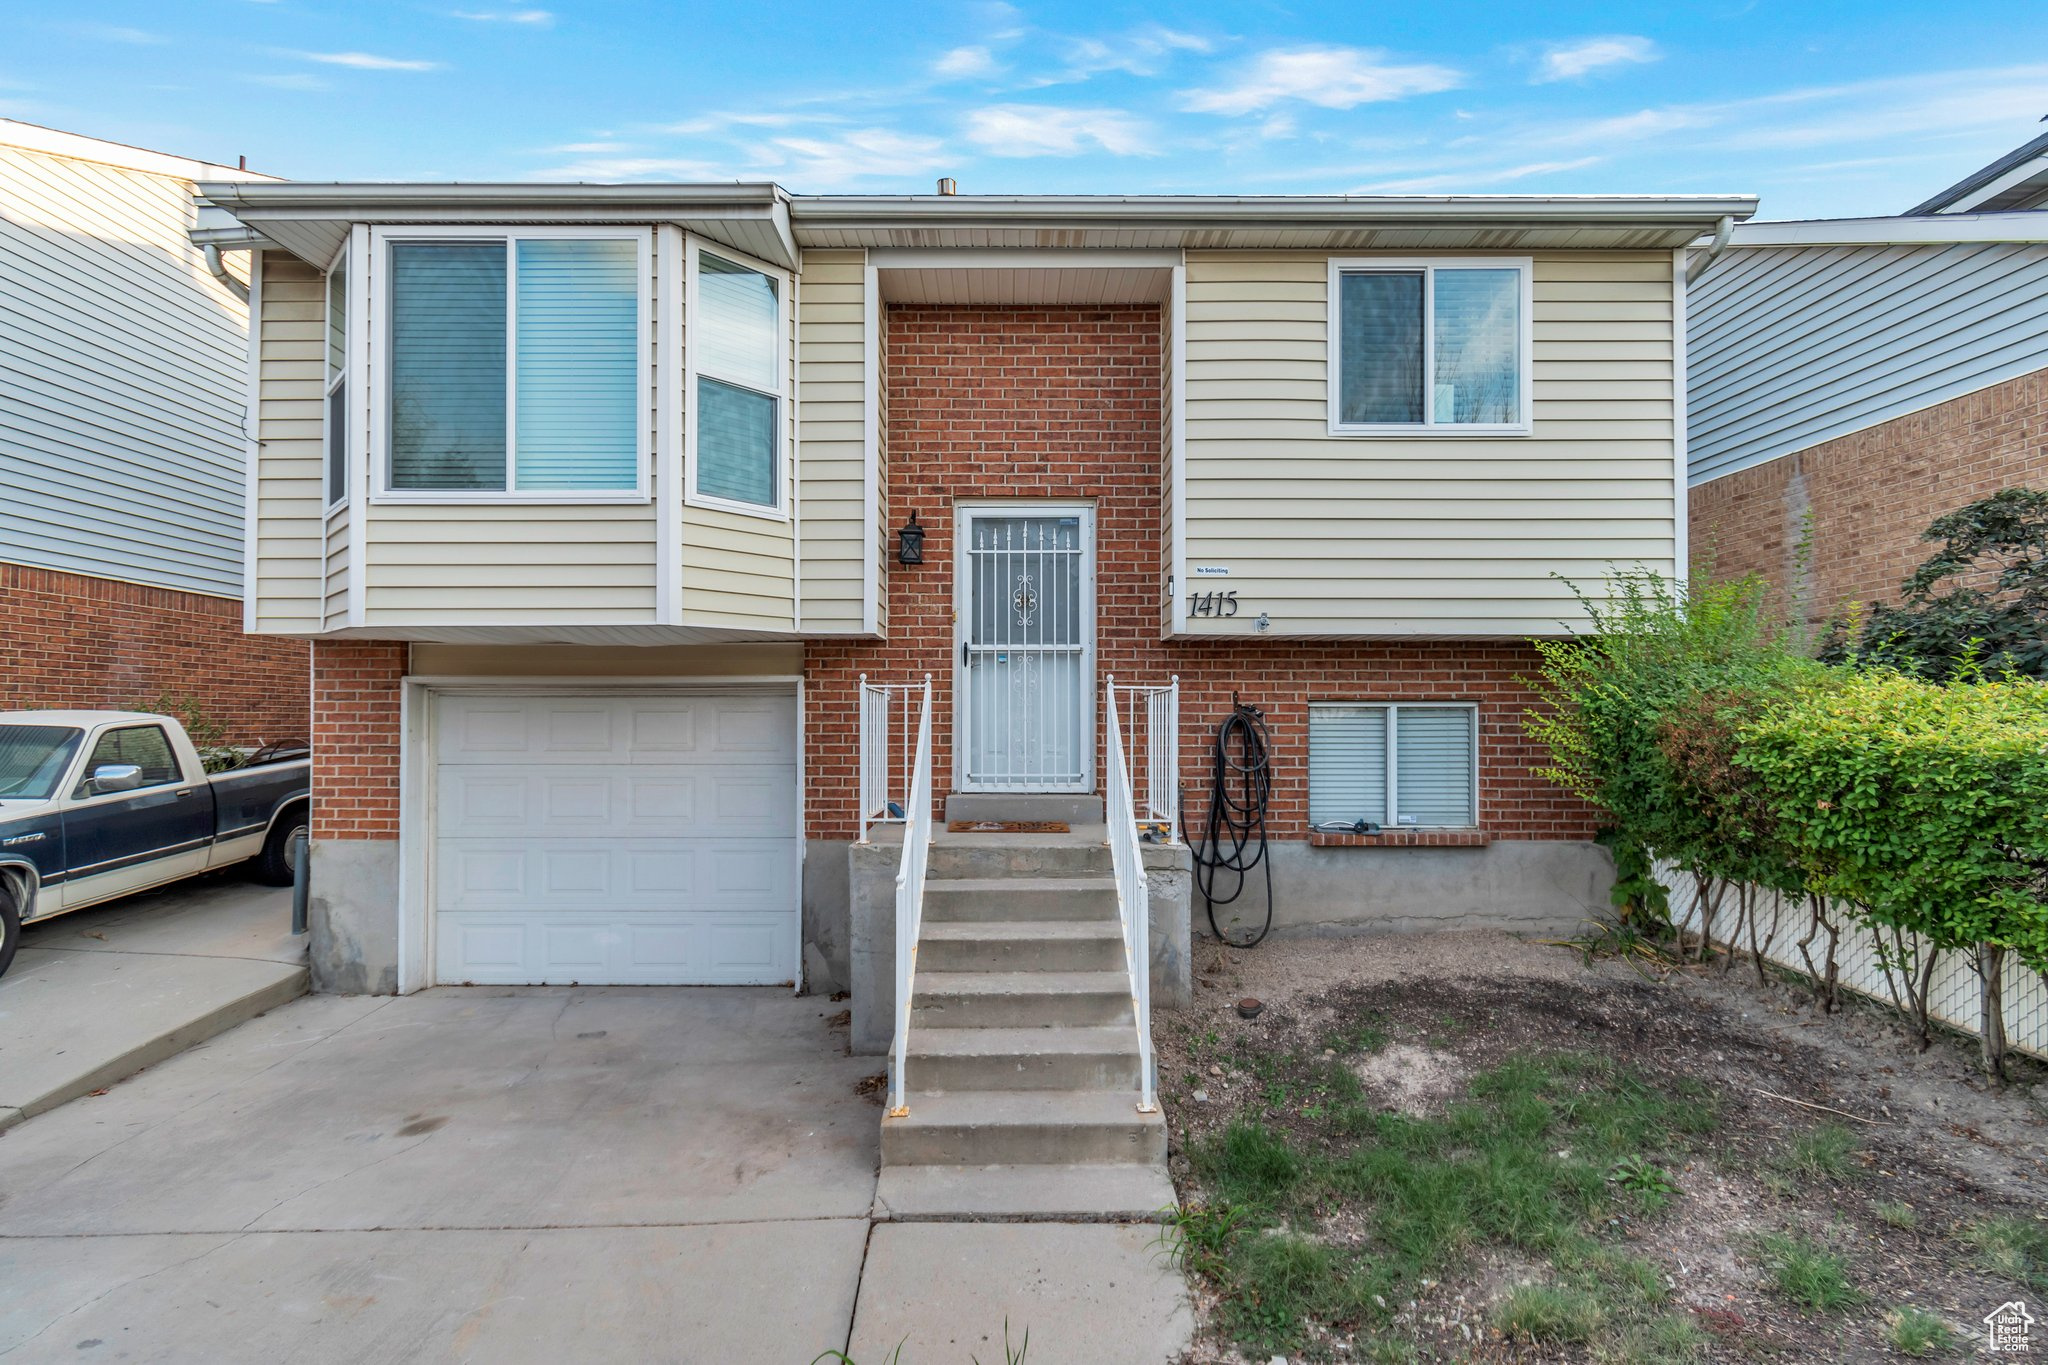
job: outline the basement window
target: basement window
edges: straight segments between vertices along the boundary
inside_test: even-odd
[[[394,500],[459,501],[516,498],[557,502],[643,500],[650,449],[651,363],[645,318],[649,290],[651,234],[641,229],[518,229],[497,235],[461,229],[441,237],[409,229],[383,239],[386,378],[381,407],[384,493]]]
[[[1320,703],[1309,707],[1309,799],[1311,824],[1349,824],[1362,819],[1385,828],[1477,828],[1477,706],[1469,703],[1393,704]]]
[[[1531,270],[1525,258],[1468,258],[1437,260],[1332,260],[1329,279],[1330,430],[1337,435],[1522,435],[1529,431]]]

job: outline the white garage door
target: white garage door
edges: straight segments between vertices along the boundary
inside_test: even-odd
[[[757,694],[522,695],[450,693],[436,698],[433,869],[437,982],[484,984],[753,984],[794,982],[798,955],[796,710],[793,696]]]

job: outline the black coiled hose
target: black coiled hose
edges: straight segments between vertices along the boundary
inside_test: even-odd
[[[1266,821],[1271,789],[1268,730],[1262,711],[1233,695],[1233,712],[1219,726],[1213,749],[1209,802],[1201,839],[1189,838],[1185,803],[1182,834],[1192,853],[1196,885],[1204,898],[1209,924],[1216,937],[1232,947],[1249,948],[1261,942],[1271,930],[1273,898]],[[1242,895],[1249,874],[1263,866],[1266,891],[1265,919],[1257,933],[1245,941],[1233,940],[1221,930],[1216,914],[1217,906],[1229,906]],[[1226,895],[1218,895],[1218,879],[1223,873],[1235,876]]]

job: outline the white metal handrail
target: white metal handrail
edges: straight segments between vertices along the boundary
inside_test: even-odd
[[[1140,1087],[1139,1112],[1156,1111],[1155,1068],[1150,1021],[1150,955],[1149,902],[1142,850],[1133,813],[1134,800],[1117,705],[1117,687],[1112,676],[1106,680],[1107,824],[1138,1039]]]
[[[904,839],[896,882],[895,945],[896,1023],[892,1052],[889,1116],[901,1117],[907,1114],[906,1066],[915,964],[932,829],[933,787],[932,762],[932,675],[926,674],[923,684],[915,750],[904,818]]]
[[[864,673],[859,677],[858,760],[859,839],[866,844],[871,825],[901,823],[906,819],[914,756],[916,716],[911,702],[925,684],[872,684]],[[892,761],[892,754],[900,753],[900,771]]]
[[[1130,726],[1120,747],[1125,757],[1127,778],[1132,779],[1134,788],[1125,807],[1111,806],[1111,810],[1125,809],[1139,823],[1164,823],[1169,843],[1179,839],[1179,687],[1177,674],[1165,685],[1116,687],[1112,679],[1109,686],[1124,693],[1130,702]]]

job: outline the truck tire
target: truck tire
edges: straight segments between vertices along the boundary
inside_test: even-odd
[[[291,886],[295,880],[295,860],[297,845],[309,838],[310,824],[308,812],[301,808],[289,811],[280,816],[271,830],[260,853],[253,859],[255,879],[272,886]]]
[[[0,879],[0,975],[4,975],[15,957],[21,937],[21,925],[19,912],[11,886],[4,879]]]

